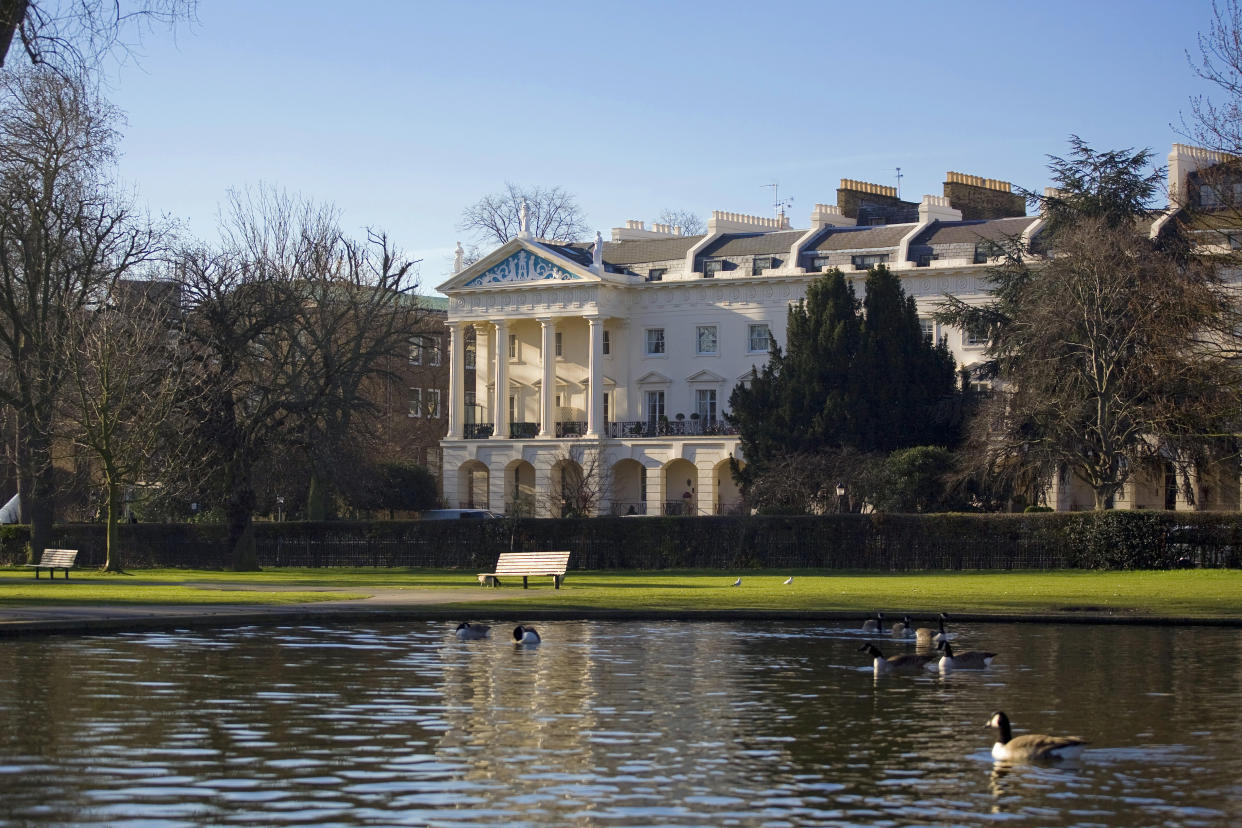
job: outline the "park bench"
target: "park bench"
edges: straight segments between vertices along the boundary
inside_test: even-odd
[[[478,579],[481,585],[499,586],[501,576],[522,576],[523,588],[528,588],[528,576],[551,576],[554,580],[554,586],[557,590],[564,578],[570,551],[548,551],[546,552],[512,553],[501,553],[493,572],[479,574]]]
[[[43,551],[40,562],[32,564],[26,564],[27,567],[33,568],[36,579],[38,579],[40,570],[45,569],[49,570],[49,575],[53,580],[55,569],[63,569],[65,573],[65,579],[69,578],[69,569],[73,567],[78,554],[78,550],[48,548]]]

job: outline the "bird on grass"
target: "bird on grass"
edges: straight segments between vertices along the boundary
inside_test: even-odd
[[[920,627],[915,630],[916,641],[920,644],[939,644],[941,641],[952,640],[956,638],[956,633],[949,633],[945,631],[944,621],[948,620],[948,616],[941,611],[938,615],[938,629],[934,628]]]
[[[1089,743],[1079,737],[1061,737],[1042,734],[1024,734],[1016,737],[1012,736],[1010,721],[1004,712],[996,711],[984,727],[996,728],[998,732],[997,740],[992,747],[993,759],[1012,761],[1073,759],[1080,757],[1084,745]]]
[[[489,625],[473,624],[467,621],[459,624],[456,629],[456,635],[459,640],[481,640],[489,637],[491,629]]]
[[[883,623],[883,614],[878,612],[875,619],[868,619],[862,624],[862,632],[879,632]]]
[[[534,627],[526,625],[517,625],[513,632],[513,637],[516,643],[520,645],[534,645],[541,643],[541,637]]]
[[[732,586],[736,587],[741,585],[742,583],[742,578],[738,577],[736,581],[730,586]]]
[[[942,640],[938,646],[944,654],[939,661],[939,668],[943,671],[955,669],[983,669],[991,666],[992,661],[997,654],[991,652],[971,651],[955,654],[950,643]]]
[[[793,576],[789,576],[784,582],[783,580],[783,585],[791,585],[794,579]]]
[[[903,654],[886,657],[872,642],[866,642],[858,650],[868,652],[873,658],[873,665],[876,675],[896,672],[907,673],[915,673],[923,671],[928,663],[934,659],[933,655],[915,654]]]

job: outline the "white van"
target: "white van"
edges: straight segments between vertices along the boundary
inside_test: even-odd
[[[503,516],[484,509],[468,508],[464,509],[433,509],[423,511],[420,515],[420,520],[495,519]]]

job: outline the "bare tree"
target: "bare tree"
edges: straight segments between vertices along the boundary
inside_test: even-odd
[[[543,512],[554,517],[590,517],[597,516],[602,505],[611,499],[611,474],[607,464],[607,454],[603,441],[590,442],[574,442],[565,447],[553,460],[553,483],[543,495]]]
[[[665,208],[656,219],[657,223],[671,226],[679,229],[682,235],[699,235],[706,232],[706,225],[702,218],[691,211]]]
[[[46,66],[64,74],[78,75],[97,65],[104,56],[117,49],[128,53],[136,42],[127,38],[140,39],[143,33],[156,27],[171,26],[181,20],[194,20],[196,0],[45,0],[0,0],[0,66],[4,66],[14,39],[18,40],[26,57],[35,66]]]
[[[312,471],[308,507],[326,498],[327,475],[358,412],[368,410],[371,404],[362,391],[368,378],[383,372],[384,360],[403,349],[420,308],[413,300],[413,264],[395,251],[383,233],[369,233],[366,242],[347,239],[338,228],[335,210],[294,198],[271,188],[232,195],[224,251],[189,250],[183,255],[180,276],[190,308],[185,337],[196,349],[205,386],[198,414],[201,466],[219,470],[212,484],[225,503],[233,568],[258,568],[251,519],[256,507],[255,470],[275,449],[291,449],[305,455]]]
[[[523,187],[507,181],[502,192],[487,195],[464,209],[458,226],[460,230],[470,233],[479,244],[502,244],[516,237],[521,228],[521,217],[525,210],[529,230],[534,237],[559,242],[577,241],[587,235],[589,230],[582,212],[575,198],[558,186],[548,187]]]
[[[1212,1],[1212,20],[1207,31],[1198,36],[1198,58],[1187,55],[1195,74],[1218,87],[1224,97],[1214,100],[1204,94],[1191,99],[1191,123],[1182,125],[1183,130],[1197,143],[1209,148],[1232,154],[1242,154],[1242,4],[1237,0]]]
[[[74,315],[69,332],[66,393],[59,428],[67,439],[91,453],[106,494],[106,571],[121,572],[124,566],[117,533],[124,488],[137,486],[145,480],[157,457],[164,463],[181,463],[184,439],[163,442],[164,436],[181,434],[163,427],[184,403],[187,389],[186,362],[179,357],[175,327],[175,305],[165,302],[161,282],[122,282],[103,304]]]
[[[81,311],[105,295],[117,279],[158,255],[164,239],[161,232],[134,214],[126,201],[115,194],[106,177],[114,158],[114,111],[72,79],[49,71],[4,75],[0,92],[0,402],[11,407],[17,422],[16,464],[25,520],[31,524],[31,553],[37,556],[50,541],[53,516],[52,449],[57,401],[66,378],[68,333]]]

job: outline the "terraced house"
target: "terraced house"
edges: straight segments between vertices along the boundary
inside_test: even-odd
[[[986,297],[982,276],[1007,238],[1030,245],[1042,225],[1007,182],[949,172],[941,194],[904,202],[894,188],[843,178],[834,204],[816,204],[806,229],[794,229],[788,219],[713,212],[706,235],[683,235],[674,227],[631,221],[613,230],[610,242],[564,244],[533,238],[526,231],[469,267],[462,267],[437,289],[449,298],[450,370],[447,434],[442,444],[445,505],[552,515],[578,510],[593,514],[713,514],[734,511],[741,500],[730,472],[730,459],[745,463],[726,415],[730,391],[766,361],[772,342],[784,343],[787,307],[802,297],[809,282],[832,267],[853,275],[860,295],[867,269],[881,262],[900,276],[906,293],[916,298],[927,336],[944,340],[962,368],[981,360],[985,341],[935,323],[931,316],[945,293],[981,303]],[[1118,497],[1118,504],[1190,508],[1185,498],[1167,487],[1159,469]],[[1171,189],[1185,191],[1187,176],[1221,159],[1176,145],[1170,159]],[[1049,502],[1064,510],[1091,502],[1072,480],[1052,483]],[[1238,483],[1234,471],[1231,502],[1237,508]]]

